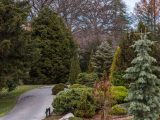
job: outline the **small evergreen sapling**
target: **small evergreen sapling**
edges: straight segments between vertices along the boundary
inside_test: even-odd
[[[137,54],[137,56],[133,59],[132,63],[132,67],[128,68],[124,77],[130,80],[134,80],[133,81],[130,85],[130,87],[128,99],[130,102],[130,106],[129,110],[130,114],[134,115],[134,120],[158,120],[160,112],[160,81],[155,74],[155,73],[158,69],[159,68],[155,66],[156,62],[156,59],[150,56],[149,53],[151,50],[151,48],[150,47],[155,43],[147,39],[147,35],[145,34],[144,36],[142,33],[140,40],[136,41],[134,45],[132,45],[132,46]]]

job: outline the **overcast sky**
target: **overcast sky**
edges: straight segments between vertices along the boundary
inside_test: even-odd
[[[132,12],[134,8],[136,2],[140,1],[141,0],[122,0],[126,3],[128,10]]]

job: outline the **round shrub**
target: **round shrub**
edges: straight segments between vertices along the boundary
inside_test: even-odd
[[[97,79],[98,81],[98,75],[95,73],[81,73],[78,75],[78,79],[76,81],[77,84],[80,84],[85,85],[89,87],[93,87],[94,84]]]
[[[124,103],[125,101],[125,99],[128,95],[128,89],[126,87],[122,86],[112,86],[111,89],[111,94],[113,99],[118,103]]]
[[[96,107],[95,102],[93,98],[93,93],[92,95],[93,89],[91,88],[71,88],[64,91],[60,92],[55,99],[53,103],[54,112],[60,114],[64,114],[70,112],[74,113],[75,116],[80,117],[87,117],[85,118],[92,117],[95,113]]]
[[[62,83],[58,84],[56,84],[52,89],[52,93],[53,95],[57,95],[60,91],[63,91],[66,87],[67,89],[67,85],[66,85]]]
[[[123,107],[119,105],[116,105],[112,107],[109,113],[112,115],[126,115],[127,114],[127,110]]]

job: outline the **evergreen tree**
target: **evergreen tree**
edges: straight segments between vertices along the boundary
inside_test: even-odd
[[[160,81],[155,74],[156,71],[158,67],[155,66],[156,62],[156,59],[150,56],[149,53],[151,50],[150,46],[154,44],[155,43],[147,39],[147,35],[145,34],[144,36],[142,33],[140,40],[136,41],[134,45],[132,46],[137,54],[137,56],[133,59],[132,63],[132,67],[128,68],[126,71],[126,75],[124,76],[126,79],[130,79],[134,81],[130,84],[130,89],[128,99],[131,103],[130,104],[130,108],[129,110],[132,115],[134,115],[134,120],[158,120],[160,111]]]
[[[97,51],[96,51],[94,56],[92,58],[92,65],[95,73],[97,73],[99,78],[101,78],[103,76],[104,70],[108,75],[111,64],[113,56],[113,48],[109,45],[107,41],[103,41],[99,47],[98,47]]]
[[[19,78],[20,80],[22,75],[23,76],[26,71],[26,68],[28,68],[27,63],[28,62],[26,58],[28,57],[26,56],[27,50],[27,41],[25,32],[22,26],[23,25],[24,25],[27,19],[28,13],[29,12],[28,5],[26,1],[21,1],[5,0],[1,0],[0,3],[0,69],[1,67],[0,74],[0,88],[5,87],[6,87],[9,82],[10,85],[7,86],[12,86],[10,83],[15,84],[16,80],[18,84],[18,82]]]
[[[128,67],[130,67],[131,64],[130,64],[135,55],[134,52],[133,48],[129,47],[134,43],[134,40],[135,42],[138,38],[137,34],[136,36],[134,32],[130,32],[132,33],[127,33],[120,43],[120,45],[119,45],[121,49],[121,63],[120,67],[123,71],[124,70]]]
[[[92,49],[90,56],[88,67],[88,71],[89,73],[93,72],[92,60],[93,54],[94,53]]]
[[[74,55],[72,59],[71,60],[71,65],[69,77],[69,82],[71,83],[75,83],[75,82],[77,79],[79,73],[81,73],[81,70],[78,57],[77,55]]]
[[[118,46],[115,52],[111,66],[110,71],[109,79],[111,82],[114,78],[114,73],[118,71],[119,69],[120,71],[119,67],[121,63],[121,57],[120,59],[121,53],[121,48],[119,47]]]
[[[51,84],[56,83],[65,82],[70,79],[69,78],[70,64],[70,59],[72,58],[75,48],[75,44],[74,44],[72,36],[70,32],[66,27],[61,18],[53,11],[48,8],[43,8],[38,15],[38,17],[34,19],[33,26],[33,31],[32,36],[35,40],[39,41],[39,47],[41,50],[41,55],[39,60],[34,63],[30,72],[30,75],[33,80],[34,84]]]

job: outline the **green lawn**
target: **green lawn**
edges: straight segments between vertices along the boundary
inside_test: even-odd
[[[25,85],[17,87],[14,91],[13,91],[9,93],[8,94],[7,90],[5,90],[1,91],[0,96],[0,116],[2,116],[9,112],[15,105],[17,100],[19,96],[27,91],[28,91],[35,88],[39,87],[40,86],[30,85]]]

